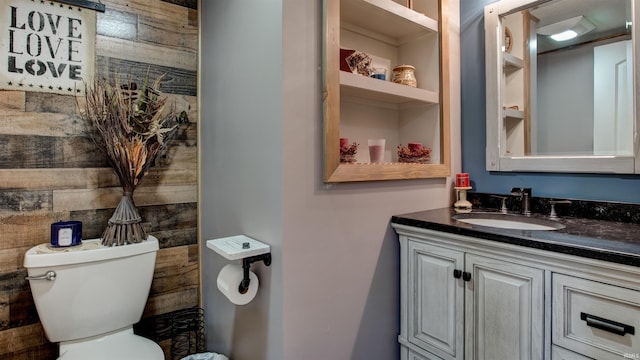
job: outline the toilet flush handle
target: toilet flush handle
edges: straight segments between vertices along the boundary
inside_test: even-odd
[[[55,271],[50,271],[52,270],[48,271],[45,274],[36,276],[28,276],[27,275],[26,280],[46,280],[51,281],[55,280],[56,276],[56,275]]]

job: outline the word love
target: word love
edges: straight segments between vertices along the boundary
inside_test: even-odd
[[[82,42],[81,19],[32,10],[22,12],[18,7],[10,6],[11,20],[8,29],[9,40],[8,54],[8,71],[12,73],[27,73],[33,76],[50,76],[54,78],[67,77],[72,80],[81,80],[81,72],[82,68],[79,49]]]

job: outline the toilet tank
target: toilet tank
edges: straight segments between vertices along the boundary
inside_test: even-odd
[[[25,253],[24,264],[30,277],[42,275],[53,270],[56,275],[54,280],[30,280],[30,287],[39,316],[48,338],[52,342],[70,341],[103,334],[129,327],[140,320],[148,297],[155,267],[156,252],[159,248],[158,241],[155,237],[149,235],[147,240],[140,243],[113,247],[107,247],[99,245],[100,240],[84,240],[82,246],[89,250],[74,250],[67,252],[42,253],[42,245],[32,248]]]

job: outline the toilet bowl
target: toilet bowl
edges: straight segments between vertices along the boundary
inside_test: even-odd
[[[159,248],[158,239],[149,235],[147,240],[140,243],[113,247],[102,246],[99,239],[82,241],[82,245],[64,249],[54,249],[45,244],[35,246],[26,252],[24,262],[36,308],[47,337],[52,342],[60,342],[60,360],[95,360],[110,359],[163,360],[165,355],[159,345],[152,341],[134,334],[132,325],[140,321],[146,303],[154,272],[156,255]]]

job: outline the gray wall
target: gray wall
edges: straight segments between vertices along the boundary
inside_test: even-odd
[[[233,356],[233,360],[398,359],[398,240],[388,225],[393,214],[452,205],[451,179],[338,185],[330,188],[322,185],[322,135],[320,63],[321,55],[321,1],[274,0],[202,1],[200,5],[201,24],[200,201],[202,294],[206,315],[206,331],[209,349]],[[462,88],[461,97],[454,95],[454,109],[460,97],[464,126],[462,152],[464,170],[470,172],[477,191],[505,193],[513,186],[533,186],[535,195],[640,202],[637,177],[553,174],[489,173],[484,170],[485,131],[484,34],[482,16],[487,0],[461,0],[461,55],[452,58],[452,68],[460,67]],[[205,247],[204,240],[243,233],[272,245],[274,260],[271,266],[253,265],[262,283],[257,298],[247,306],[235,307],[218,293],[215,282],[218,271],[228,262]],[[452,127],[453,173],[460,170],[459,114],[455,113]]]
[[[593,45],[578,47],[569,51],[557,51],[538,56],[537,63],[537,98],[538,102],[537,121],[537,132],[538,146],[535,154],[561,154],[565,153],[574,154],[593,154],[594,137],[593,106],[594,93],[593,56]]]
[[[200,164],[201,268],[208,348],[232,356],[233,360],[398,359],[399,307],[399,245],[388,221],[393,214],[450,206],[453,198],[450,179],[379,182],[326,186],[322,183],[321,30],[321,1],[277,0],[238,0],[234,1],[201,1],[201,119]],[[243,233],[272,245],[274,258],[271,267],[253,266],[261,280],[258,295],[249,305],[234,307],[216,289],[216,276],[227,261],[206,248],[204,240]],[[452,173],[460,171],[459,80],[457,73],[452,77]],[[455,29],[451,45],[456,51],[450,67],[458,69],[458,16],[451,22]]]
[[[460,5],[461,35],[461,73],[462,91],[461,95],[462,107],[462,163],[464,172],[469,172],[475,191],[507,194],[512,187],[532,187],[534,196],[631,202],[640,204],[640,191],[637,191],[640,181],[639,177],[634,175],[555,174],[535,173],[507,173],[489,172],[485,170],[485,158],[486,138],[485,125],[485,72],[484,29],[483,12],[484,6],[494,2],[493,0],[461,0]]]
[[[205,240],[243,233],[272,245],[273,261],[269,268],[257,263],[252,269],[258,273],[262,289],[282,289],[282,283],[282,160],[282,62],[282,8],[280,1],[202,1],[199,8],[201,16],[200,113],[200,203],[202,297],[205,316],[208,349],[229,355],[236,359],[280,359],[283,351],[282,291],[260,291],[250,306],[234,306],[218,292],[216,282],[217,274],[228,261],[207,248]]]

